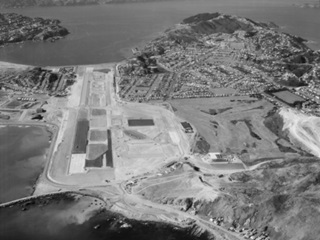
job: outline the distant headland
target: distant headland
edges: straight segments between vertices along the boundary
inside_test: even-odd
[[[106,4],[119,3],[140,2],[145,2],[166,1],[171,1],[169,0],[0,0],[0,9],[3,8],[15,8],[36,7],[42,7],[63,6],[80,6],[91,5]]]
[[[55,41],[69,34],[68,30],[60,25],[60,21],[55,19],[32,18],[21,15],[14,13],[5,13],[0,15],[0,29],[1,33],[0,40],[0,47],[9,44],[22,42],[27,41],[42,41],[46,40]]]
[[[320,1],[311,3],[309,3],[293,4],[294,7],[305,8],[320,9]]]

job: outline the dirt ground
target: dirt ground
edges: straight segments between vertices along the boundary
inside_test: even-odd
[[[280,113],[284,120],[284,130],[288,129],[290,133],[290,137],[299,142],[305,148],[311,151],[314,156],[320,157],[320,117],[310,116],[297,112],[291,109],[281,109]]]
[[[136,195],[141,195],[150,200],[164,204],[173,204],[178,207],[187,208],[188,203],[188,199],[210,201],[214,201],[219,195],[220,181],[217,175],[210,175],[210,177],[206,177],[201,171],[197,172],[192,167],[187,164],[183,164],[176,168],[171,167],[165,168],[156,176],[142,181],[132,187],[132,193]]]
[[[131,176],[145,173],[151,171],[165,163],[174,159],[178,159],[189,151],[189,144],[177,117],[170,111],[161,106],[131,103],[126,103],[118,106],[112,118],[119,119],[122,124],[113,128],[113,139],[116,170],[117,179],[127,178]],[[153,126],[128,126],[128,119],[151,119],[155,122]]]

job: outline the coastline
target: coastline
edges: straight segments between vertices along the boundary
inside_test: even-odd
[[[15,200],[11,202],[0,204],[0,207],[9,207],[17,203],[22,205],[29,200],[43,206],[41,201],[50,195],[54,199],[72,194],[98,198],[104,203],[104,207],[101,207],[100,211],[109,211],[124,216],[129,219],[134,219],[143,222],[156,222],[168,224],[185,228],[192,226],[204,231],[213,232],[215,236],[221,234],[229,234],[234,237],[234,234],[228,232],[227,226],[223,225],[222,227],[213,225],[211,217],[224,215],[225,213],[216,212],[215,215],[207,212],[198,215],[197,208],[194,207],[194,212],[189,211],[190,207],[186,210],[179,207],[178,202],[172,205],[166,203],[169,201],[157,201],[158,197],[156,194],[149,198],[145,197],[145,189],[153,186],[152,177],[157,173],[152,169],[152,174],[146,173],[146,178],[148,178],[145,183],[147,187],[133,191],[130,185],[132,184],[124,178],[116,177],[111,173],[110,178],[106,178],[105,172],[101,178],[96,178],[98,172],[89,172],[93,169],[89,169],[87,173],[88,179],[81,175],[76,175],[83,172],[83,168],[86,172],[88,168],[82,166],[81,171],[70,171],[70,167],[73,160],[69,150],[74,146],[74,139],[76,137],[74,125],[81,113],[86,112],[87,117],[92,119],[94,114],[90,110],[94,107],[98,109],[103,108],[106,110],[101,119],[105,122],[109,123],[108,131],[113,130],[117,123],[113,120],[117,117],[127,112],[118,111],[120,105],[127,105],[128,108],[134,109],[135,113],[139,111],[139,106],[136,106],[129,101],[122,100],[121,93],[117,90],[122,80],[116,81],[118,72],[117,63],[110,62],[108,63],[89,64],[77,65],[49,66],[42,67],[54,71],[64,71],[64,69],[56,69],[62,67],[72,67],[72,73],[76,80],[72,87],[68,88],[68,92],[63,96],[69,96],[63,100],[63,104],[55,98],[50,98],[52,106],[51,107],[56,110],[53,114],[60,113],[59,117],[56,121],[52,121],[53,117],[44,119],[49,122],[58,122],[58,126],[54,125],[51,132],[48,128],[50,135],[50,146],[46,150],[45,157],[46,161],[43,171],[39,174],[33,187],[33,191],[32,196]],[[169,132],[172,141],[181,148],[179,150],[181,154],[186,153],[192,157],[194,152],[191,150],[185,150],[176,142],[188,142],[182,137],[175,141]],[[0,62],[0,65],[8,68],[31,68],[34,66],[4,62]],[[22,124],[14,122],[2,125],[47,125],[48,127],[49,123],[30,123],[29,120]],[[262,140],[258,135],[253,132],[251,123],[245,122],[250,131],[251,137]],[[128,176],[132,174],[133,183],[143,180],[138,173],[129,173]],[[191,201],[191,206],[195,206],[193,198],[189,199],[186,194],[181,204],[188,203],[187,199]],[[72,209],[74,215],[84,216],[83,211]],[[264,93],[263,85],[259,83],[256,90],[258,92]],[[166,183],[172,180],[166,180],[170,176],[156,175],[164,177],[160,178]],[[125,58],[129,57],[130,48],[124,50]],[[250,75],[247,72],[240,68],[239,72],[244,76]],[[270,51],[272,51],[275,37],[270,40]],[[105,98],[98,97],[97,103],[94,102],[92,96],[101,96]],[[230,120],[231,124],[235,125],[241,120]],[[307,39],[301,47],[304,51],[308,42]],[[61,212],[61,216],[68,217],[70,212],[66,213]],[[201,53],[204,50],[201,45],[197,50]],[[218,194],[226,190],[224,188],[219,188]],[[84,221],[89,221],[91,218],[97,215],[91,215]],[[117,146],[119,149],[123,147],[121,141]],[[248,109],[264,109],[264,106],[254,108]],[[159,196],[165,198],[164,190]],[[117,168],[122,175],[124,174],[121,168]],[[202,95],[194,95],[194,98],[200,98]],[[186,54],[193,49],[185,49]],[[215,199],[216,196],[210,196],[210,200]],[[143,46],[147,44],[143,42],[138,46]],[[230,191],[232,197],[237,195]],[[148,165],[151,159],[146,158]],[[165,122],[173,122],[171,118]],[[168,161],[168,155],[163,158]],[[201,176],[199,184],[203,183]],[[202,198],[201,201],[207,201],[206,198]],[[170,73],[175,71],[169,68]],[[195,166],[201,163],[200,159]],[[166,199],[171,199],[169,194]],[[225,101],[221,104],[225,107]],[[226,213],[233,217],[232,213]],[[90,179],[92,174],[95,178]],[[215,185],[218,181],[213,180]],[[115,146],[107,144],[112,148]],[[198,171],[200,168],[197,169],[190,170]],[[144,49],[148,50],[149,45]],[[254,224],[249,227],[256,227]],[[233,98],[231,102],[236,102]],[[214,123],[222,127],[219,123]],[[119,166],[115,164],[115,169]],[[227,74],[227,71],[221,73]],[[242,100],[246,102],[251,100]],[[58,159],[58,162],[52,159]],[[194,83],[191,78],[190,82]],[[209,95],[214,97],[217,95]],[[262,127],[257,125],[259,129]],[[218,141],[222,141],[221,137]],[[186,149],[190,149],[187,145]],[[181,176],[177,172],[177,176]],[[152,188],[148,189],[152,192]],[[84,219],[80,217],[76,219]],[[205,177],[205,172],[202,176]],[[237,205],[237,200],[234,200]],[[129,82],[131,80],[129,75]],[[239,106],[232,103],[232,105]],[[186,178],[191,176],[187,175]],[[141,186],[144,186],[142,182]],[[189,195],[192,197],[195,195]],[[210,206],[210,202],[207,205]],[[55,169],[53,168],[59,166]]]
[[[54,146],[54,143],[59,129],[57,125],[51,123],[27,122],[0,122],[0,128],[4,129],[8,127],[25,128],[33,127],[34,128],[42,128],[48,135],[48,146],[44,151],[43,155],[35,156],[31,157],[40,157],[44,159],[44,162],[42,166],[36,166],[42,168],[37,172],[40,173],[36,175],[29,179],[26,179],[28,183],[25,187],[25,195],[26,196],[21,199],[27,198],[33,196],[39,181],[42,175],[47,164],[50,160],[50,155]],[[12,201],[19,201],[21,198],[17,198]],[[3,204],[8,203],[6,202],[0,204],[0,206]],[[26,189],[30,189],[30,191],[28,190]]]
[[[155,219],[137,218],[130,214],[113,210],[110,205],[114,205],[103,198],[92,194],[75,191],[62,191],[36,196],[32,196],[17,200],[11,201],[6,203],[0,204],[0,210],[7,212],[23,212],[20,214],[27,214],[31,217],[34,209],[36,215],[39,208],[45,209],[47,206],[49,211],[56,208],[50,218],[55,219],[56,217],[65,219],[62,227],[68,227],[73,224],[87,226],[88,224],[93,226],[87,230],[95,231],[100,228],[104,229],[105,225],[105,221],[113,220],[117,224],[112,226],[119,230],[128,228],[128,229],[146,225],[160,226],[166,228],[168,227],[173,230],[177,230],[189,235],[196,233],[195,237],[199,237],[203,234],[207,234],[209,233],[197,230],[199,232],[193,231],[198,228],[196,224],[184,225],[178,222],[175,222]]]
[[[21,68],[26,69],[30,67],[32,67],[32,65],[20,64],[11,62],[1,61],[0,62],[0,68]]]
[[[44,66],[44,68],[51,68],[68,67],[80,67],[84,66],[89,67],[95,67],[99,68],[100,67],[104,67],[107,65],[114,65],[119,63],[117,62],[104,62],[106,63],[89,64],[65,65],[52,65]],[[15,63],[14,62],[0,61],[0,69],[1,67],[8,68],[27,68],[38,67],[35,65],[30,65]]]
[[[1,122],[0,126],[35,126],[44,127],[50,134],[50,146],[46,152],[47,161],[45,164],[44,169],[41,173],[36,179],[32,187],[33,191],[30,196],[28,196],[0,204],[0,208],[5,207],[9,207],[15,204],[22,204],[31,200],[37,200],[41,201],[41,199],[52,196],[58,196],[68,194],[77,194],[85,196],[96,197],[101,200],[105,201],[104,197],[94,196],[91,194],[85,194],[79,191],[73,191],[67,188],[59,188],[54,185],[52,189],[45,189],[45,191],[37,191],[38,184],[43,184],[42,180],[45,174],[46,174],[46,170],[51,163],[50,159],[56,153],[54,152],[56,144],[60,144],[58,137],[61,130],[57,125],[49,123],[29,122]],[[138,216],[137,212],[133,212],[128,209],[124,208],[119,208],[113,203],[109,210],[107,207],[106,209],[114,213],[122,215],[129,219],[133,219],[138,221],[160,223],[168,224],[182,228],[186,228],[190,226],[170,218],[166,216],[160,217],[155,216],[157,215],[144,215]],[[87,65],[76,65],[77,68],[82,66],[89,67],[93,67],[96,69],[110,68],[114,68],[117,63],[111,62],[106,63]],[[29,68],[34,66],[29,65],[15,64],[16,63],[5,62],[1,61],[0,65],[5,66],[9,68]],[[50,124],[53,127],[49,128]],[[53,66],[47,66],[49,68]],[[39,187],[42,188],[43,186]]]

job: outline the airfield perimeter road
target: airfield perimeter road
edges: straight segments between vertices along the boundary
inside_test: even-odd
[[[69,165],[71,160],[71,156],[75,134],[76,128],[76,124],[79,110],[84,109],[88,101],[89,88],[90,80],[91,82],[93,67],[89,67],[85,69],[83,77],[79,79],[80,82],[76,93],[73,93],[77,95],[72,97],[72,104],[69,104],[68,114],[66,122],[64,122],[62,128],[64,128],[61,138],[61,142],[56,142],[56,150],[50,158],[46,167],[44,176],[47,181],[56,185],[64,186],[85,187],[96,185],[103,185],[106,181],[105,173],[101,172],[100,173],[88,171],[86,174],[69,174]],[[106,79],[108,82],[111,81],[110,85],[112,85],[112,74],[106,75]],[[113,88],[109,88],[111,92]],[[83,65],[81,68],[85,68]]]
[[[103,171],[99,172],[95,171],[82,174],[69,174],[68,169],[70,161],[78,114],[79,109],[85,108],[88,103],[90,82],[92,79],[92,66],[87,68],[81,65],[81,68],[85,69],[83,77],[79,77],[79,82],[77,87],[78,95],[73,97],[72,101],[67,110],[66,118],[60,127],[60,131],[57,137],[58,140],[52,148],[52,154],[38,184],[42,186],[48,186],[47,191],[77,191],[99,197],[112,205],[111,210],[116,211],[129,217],[144,218],[147,216],[156,221],[163,221],[182,226],[187,226],[181,221],[191,219],[201,228],[210,232],[216,236],[216,239],[227,239],[232,240],[243,239],[235,233],[230,232],[225,229],[197,216],[179,210],[169,205],[158,204],[142,198],[140,195],[128,193],[125,189],[126,182],[122,180],[106,181],[106,176],[107,172]],[[113,70],[105,75],[107,95],[107,108],[116,107],[121,101],[115,93],[113,85],[114,73],[114,66],[108,65],[104,67]],[[36,191],[37,194],[41,194],[46,193],[46,188],[42,190]],[[146,175],[143,177],[154,177],[156,173]],[[140,178],[138,176],[132,178],[132,180]],[[168,177],[168,181],[172,180]]]

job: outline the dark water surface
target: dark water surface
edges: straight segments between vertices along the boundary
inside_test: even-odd
[[[49,148],[50,143],[49,143],[51,134],[47,131],[45,127],[29,127],[23,126],[19,127],[15,126],[2,127],[0,129],[0,203],[9,201],[30,195],[33,190],[33,186],[39,176],[42,172],[46,162],[45,154],[47,149]]]
[[[117,214],[104,210],[97,209],[101,203],[88,197],[84,197],[74,200],[70,197],[66,197],[58,198],[57,195],[54,199],[37,201],[30,204],[16,204],[10,207],[0,208],[0,239],[7,240],[105,240],[193,240],[203,240],[207,239],[207,235],[203,234],[199,237],[193,236],[190,229],[182,229],[166,224],[147,222],[143,222],[127,219]],[[83,213],[91,206],[96,204],[94,212]]]
[[[48,42],[36,43],[30,42],[22,44],[7,46],[0,50],[0,60],[33,65],[63,65],[94,64],[106,62],[121,61],[131,48],[152,39],[160,32],[180,22],[185,18],[198,13],[219,11],[228,14],[234,14],[260,21],[273,21],[283,27],[284,31],[298,35],[312,41],[311,48],[320,49],[320,33],[319,29],[320,17],[320,11],[316,9],[303,9],[292,7],[293,3],[299,2],[299,0],[188,0],[184,1],[123,4],[95,6],[15,9],[5,11],[14,12],[34,17],[38,16],[61,19],[63,25],[69,29],[71,34],[64,39],[54,43]]]

